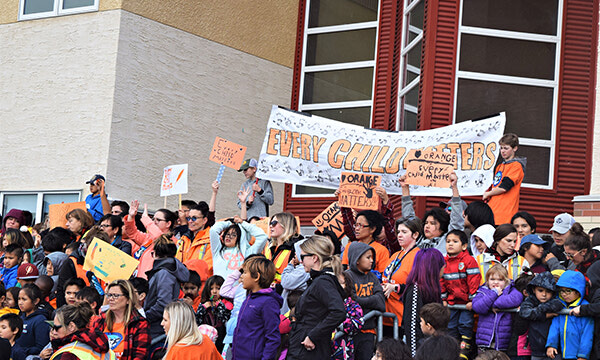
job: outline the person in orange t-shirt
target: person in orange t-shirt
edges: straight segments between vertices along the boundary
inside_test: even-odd
[[[520,188],[523,180],[526,164],[526,158],[516,158],[515,156],[519,143],[518,135],[511,133],[507,133],[499,140],[500,148],[500,153],[504,161],[496,167],[493,182],[489,190],[483,194],[483,200],[487,201],[494,214],[496,224],[510,223],[513,215],[519,211],[519,204]]]
[[[167,305],[164,311],[162,325],[167,336],[167,341],[166,360],[222,360],[222,358],[213,342],[205,335],[201,334],[196,323],[194,312],[190,305],[180,301],[176,301]]]

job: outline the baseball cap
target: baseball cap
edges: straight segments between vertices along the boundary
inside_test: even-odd
[[[565,234],[566,232],[570,230],[571,226],[575,223],[575,219],[570,214],[566,213],[561,213],[554,218],[554,222],[552,227],[549,231],[555,231],[561,234]]]
[[[542,245],[546,243],[546,242],[537,235],[535,234],[529,234],[522,238],[521,241],[520,246],[522,246],[527,243],[531,243],[537,245]]]
[[[105,177],[99,174],[95,174],[90,180],[85,183],[88,184],[96,184],[94,183],[98,180],[102,180],[105,181]]]
[[[39,272],[36,266],[30,263],[24,263],[19,266],[17,272],[17,279],[29,280],[30,279],[37,279],[39,276]]]
[[[257,167],[258,164],[256,159],[251,158],[244,160],[244,161],[240,167],[241,168],[237,171],[239,172],[247,169],[250,167],[258,168]]]

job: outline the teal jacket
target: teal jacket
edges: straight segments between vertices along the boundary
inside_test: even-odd
[[[594,332],[594,321],[592,317],[578,317],[570,315],[559,315],[552,320],[546,344],[546,348],[551,347],[559,349],[563,359],[575,359],[580,358],[589,359],[592,348]],[[557,287],[571,288],[577,291],[580,295],[579,299],[568,305],[561,297],[560,299],[565,308],[569,309],[588,303],[583,297],[585,294],[586,281],[583,274],[576,271],[569,270],[564,272],[557,282]]]

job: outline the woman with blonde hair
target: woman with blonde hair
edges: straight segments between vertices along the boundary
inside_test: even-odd
[[[331,334],[335,329],[347,317],[344,302],[344,292],[338,280],[342,272],[341,260],[334,254],[334,245],[328,238],[316,235],[309,238],[301,244],[299,257],[306,271],[310,273],[312,281],[306,290],[296,303],[295,310],[296,321],[290,336],[287,359],[327,359],[331,357]]]
[[[272,216],[269,225],[270,241],[265,250],[265,256],[275,264],[276,270],[275,283],[281,283],[281,275],[288,264],[295,256],[295,251],[294,244],[298,241],[302,239],[302,235],[300,235],[295,216],[291,213],[287,212],[281,212]]]
[[[137,297],[134,288],[130,282],[126,280],[115,280],[109,284],[106,292],[109,308],[106,312],[100,314],[92,323],[91,328],[105,333],[109,338],[111,344],[111,348],[115,353],[118,359],[122,360],[145,359],[150,346],[149,325],[148,321],[136,311]]]
[[[214,344],[209,337],[201,333],[196,323],[194,311],[190,305],[180,301],[173,301],[165,307],[161,324],[163,327],[167,337],[167,346],[165,355],[162,360],[173,360],[177,359],[188,360],[223,360]]]

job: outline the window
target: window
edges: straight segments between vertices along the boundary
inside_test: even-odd
[[[520,136],[520,146],[516,156],[528,158],[524,186],[548,189],[552,188],[553,182],[560,55],[560,41],[563,0],[462,0],[461,17],[459,31],[455,96],[455,122],[470,120],[504,111],[507,117],[506,132],[513,132]]]
[[[419,88],[423,31],[424,5],[425,0],[403,0],[403,13],[401,47],[399,86],[399,95],[397,120],[396,130],[402,131],[417,130],[417,119],[419,95]]]
[[[304,57],[302,61],[302,73],[300,83],[301,94],[297,110],[340,121],[370,128],[371,120],[374,76],[377,42],[379,0],[307,0],[304,37]],[[294,185],[292,194],[304,196],[322,196],[326,194],[332,194],[333,190]]]
[[[42,222],[48,214],[50,204],[77,202],[81,200],[81,190],[75,190],[73,191],[55,191],[33,192],[4,192],[0,193],[0,207],[3,215],[13,208],[30,211],[33,215],[34,221],[35,223]]]
[[[19,20],[27,20],[48,17],[73,14],[78,13],[96,11],[98,10],[98,4],[99,0],[20,0],[19,16]]]

